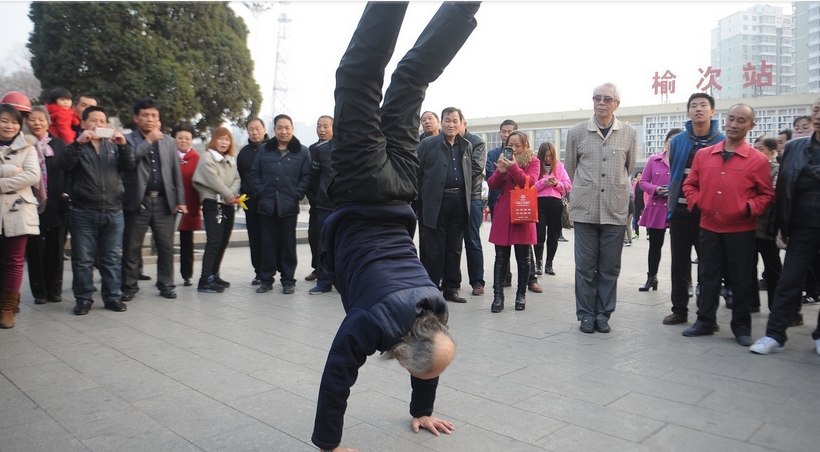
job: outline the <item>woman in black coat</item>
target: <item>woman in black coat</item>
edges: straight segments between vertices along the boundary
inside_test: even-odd
[[[39,201],[40,236],[30,236],[26,248],[30,288],[36,304],[62,301],[62,289],[64,262],[64,250],[67,232],[68,208],[69,199],[65,192],[65,179],[63,171],[58,167],[57,162],[66,144],[61,139],[48,134],[48,129],[51,123],[49,113],[44,106],[33,106],[26,122],[29,132],[38,140],[35,145],[40,161],[42,174],[40,183],[31,188]]]

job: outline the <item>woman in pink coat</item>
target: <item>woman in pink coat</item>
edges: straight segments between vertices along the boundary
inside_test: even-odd
[[[668,188],[671,176],[668,158],[668,149],[672,138],[683,130],[676,127],[668,133],[664,144],[664,148],[660,153],[650,157],[645,167],[639,184],[642,189],[649,196],[638,224],[646,228],[649,242],[647,282],[637,290],[641,291],[657,290],[658,285],[657,274],[661,257],[661,250],[664,242],[667,225],[668,203]]]
[[[487,182],[490,189],[502,190],[495,207],[489,241],[495,245],[494,280],[493,284],[494,296],[490,312],[499,313],[504,307],[504,283],[508,269],[511,247],[515,247],[515,254],[518,267],[518,281],[515,304],[515,310],[524,310],[526,293],[529,280],[531,263],[530,258],[530,247],[536,243],[536,223],[512,224],[510,217],[510,191],[517,187],[524,187],[528,176],[531,186],[538,179],[540,164],[529,144],[527,136],[523,131],[514,131],[507,140],[506,146],[512,148],[512,159],[506,158],[503,151],[496,163],[496,170]]]

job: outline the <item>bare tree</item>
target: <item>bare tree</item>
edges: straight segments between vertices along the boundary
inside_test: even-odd
[[[40,82],[35,76],[30,64],[31,58],[31,53],[24,47],[6,55],[4,59],[4,67],[0,67],[0,95],[9,91],[18,91],[23,93],[30,97],[34,102],[40,94],[42,90]]]

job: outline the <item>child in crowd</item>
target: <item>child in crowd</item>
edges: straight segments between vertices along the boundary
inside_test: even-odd
[[[45,106],[48,110],[51,120],[51,124],[48,131],[52,135],[60,138],[67,143],[72,143],[75,139],[76,133],[72,127],[80,125],[79,119],[72,108],[72,99],[71,92],[67,89],[60,87],[56,87],[49,93],[48,100]]]

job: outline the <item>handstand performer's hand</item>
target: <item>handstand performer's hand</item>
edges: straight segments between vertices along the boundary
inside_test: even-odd
[[[424,416],[417,418],[413,418],[411,424],[414,432],[418,433],[421,427],[425,428],[432,432],[435,436],[440,436],[439,430],[445,433],[449,434],[455,429],[452,423],[430,416]]]

